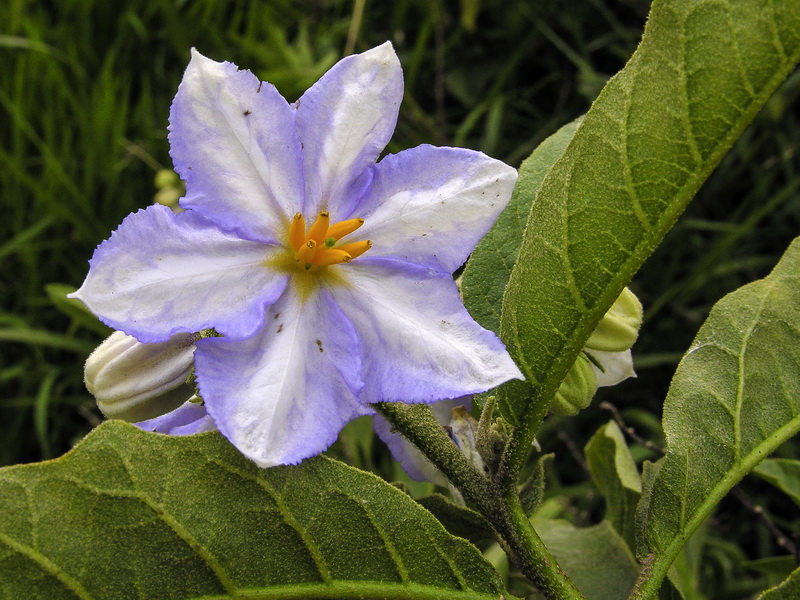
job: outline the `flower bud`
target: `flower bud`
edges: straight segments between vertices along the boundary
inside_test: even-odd
[[[551,404],[550,409],[552,413],[563,416],[573,416],[589,405],[598,387],[596,377],[591,362],[585,354],[581,352],[562,383]]]
[[[154,202],[167,206],[177,213],[183,212],[178,202],[180,198],[185,195],[185,185],[176,172],[170,169],[161,169],[156,173],[154,182],[158,191],[154,197]]]
[[[642,306],[637,297],[626,287],[599,323],[594,331],[586,342],[587,349],[611,352],[621,352],[630,349],[637,339],[643,316]]]
[[[99,407],[106,417],[135,422],[151,419],[176,409],[194,394],[194,386],[186,383],[193,366],[193,355],[197,336],[193,334],[178,334],[163,343],[145,344],[120,331],[116,331],[97,347],[88,358],[85,365],[85,386],[95,397]]]

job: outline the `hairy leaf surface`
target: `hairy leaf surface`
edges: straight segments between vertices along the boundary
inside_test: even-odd
[[[717,303],[678,368],[665,401],[663,423],[669,453],[659,461],[656,476],[643,503],[647,514],[638,514],[655,579],[662,576],[684,544],[724,495],[745,475],[782,443],[800,430],[800,255],[799,237],[792,244],[771,274],[730,294]]]
[[[800,595],[800,568],[798,568],[781,584],[767,591],[759,597],[759,600],[796,600]]]
[[[0,469],[0,596],[21,599],[216,598],[244,596],[263,599],[340,598],[498,599],[503,593],[499,577],[474,546],[447,533],[433,517],[405,494],[374,476],[322,456],[296,466],[260,469],[244,458],[217,433],[181,438],[146,433],[133,426],[114,421],[101,425],[65,457],[44,463]]]
[[[546,520],[534,519],[534,524],[538,532],[561,566],[588,600],[621,600],[627,597],[637,577],[638,568],[629,549],[610,522],[605,520],[595,526],[579,528],[564,520]]]

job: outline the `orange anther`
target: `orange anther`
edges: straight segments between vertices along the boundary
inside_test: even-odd
[[[292,219],[289,228],[289,241],[290,245],[295,252],[298,252],[303,245],[306,239],[305,232],[305,221],[303,215],[299,212],[297,212]]]
[[[314,265],[320,267],[350,262],[352,259],[351,255],[346,252],[339,249],[324,249],[318,252],[314,261]]]
[[[314,240],[308,240],[297,252],[297,259],[302,263],[308,266],[313,265],[317,252],[317,246]]]
[[[372,246],[371,240],[366,240],[364,241],[349,243],[341,245],[336,248],[338,250],[344,251],[350,255],[354,259],[368,251]]]
[[[317,246],[323,246],[325,237],[326,237],[330,221],[330,217],[328,211],[320,211],[319,215],[314,223],[308,231],[307,239],[312,240],[316,243]]]
[[[364,224],[364,218],[358,218],[339,222],[332,225],[328,228],[327,237],[334,237],[337,241],[343,237],[355,231]]]

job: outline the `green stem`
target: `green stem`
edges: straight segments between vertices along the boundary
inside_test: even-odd
[[[372,405],[398,431],[418,447],[429,460],[446,475],[452,484],[459,489],[465,500],[489,521],[513,564],[550,600],[583,600],[583,596],[559,566],[532,526],[520,503],[514,482],[513,493],[508,493],[475,469],[450,439],[425,405],[410,405],[399,403],[380,403]]]
[[[451,483],[461,491],[465,498],[469,497],[475,506],[483,506],[493,503],[495,494],[490,488],[490,482],[470,464],[433,416],[428,406],[422,404],[384,403],[372,404],[374,409],[390,422],[393,428],[418,447],[433,464],[447,476]]]
[[[549,398],[553,396],[543,394],[541,388],[537,389],[525,382],[513,382],[514,387],[505,387],[505,393],[517,395],[527,394],[532,396],[526,403],[526,409],[516,427],[514,427],[500,461],[496,478],[506,501],[510,502],[512,497],[517,497],[517,485],[521,470],[529,455],[537,433],[549,409],[549,402],[543,402],[541,398]],[[504,387],[499,388],[498,392],[503,393]]]

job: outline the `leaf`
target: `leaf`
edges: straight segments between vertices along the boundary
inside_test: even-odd
[[[800,4],[793,0],[655,0],[640,45],[624,69],[605,86],[564,152],[543,180],[530,212],[519,253],[502,303],[501,337],[535,391],[534,399],[515,393],[509,400],[513,414],[526,414],[526,428],[534,428],[543,402],[549,402],[595,326],[679,216],[704,181],[768,98],[800,59]]]
[[[500,309],[504,292],[517,257],[528,214],[532,203],[542,181],[552,166],[565,150],[582,119],[582,117],[558,129],[556,133],[544,140],[519,168],[519,177],[511,199],[488,233],[479,242],[468,260],[462,277],[461,288],[465,305],[474,319],[484,327],[499,334],[500,328]]]
[[[767,459],[754,469],[754,473],[778,488],[788,495],[796,504],[800,505],[800,461],[788,459]]]
[[[588,600],[614,600],[626,598],[633,586],[638,574],[638,568],[625,542],[607,520],[591,527],[577,528],[565,520],[543,520],[533,519],[535,528],[560,565]]]
[[[187,437],[170,437],[144,432],[131,425],[112,421],[101,425],[64,457],[47,463],[0,468],[0,587],[3,597],[61,599],[178,598],[218,598],[242,595],[252,598],[374,598],[477,599],[500,598],[504,590],[495,571],[469,543],[446,533],[441,524],[406,495],[372,475],[320,456],[294,466],[261,470],[244,458],[218,433]]]
[[[474,543],[483,542],[489,540],[494,541],[496,536],[489,522],[479,513],[467,507],[455,504],[451,499],[439,493],[436,493],[417,499],[418,503],[433,514],[451,534],[470,540]]]
[[[795,557],[791,555],[782,555],[747,561],[744,565],[747,569],[759,573],[765,582],[771,587],[779,584],[790,576],[792,572],[797,566]]]
[[[665,401],[663,421],[669,453],[659,461],[649,497],[642,500],[645,509],[637,515],[654,572],[648,577],[657,581],[666,571],[686,541],[731,488],[779,445],[800,430],[800,254],[799,237],[791,245],[771,274],[730,294],[717,303],[678,368]]]
[[[544,499],[546,483],[546,474],[551,469],[555,456],[554,452],[537,456],[531,467],[531,472],[528,478],[520,487],[519,495],[520,497],[520,503],[525,513],[529,515],[536,511],[541,505]]]
[[[615,422],[611,421],[599,429],[586,445],[585,452],[588,466],[593,480],[606,502],[606,518],[628,544],[631,549],[635,549],[635,537],[634,532],[636,507],[641,495],[642,485],[640,476],[621,431]]]
[[[800,568],[798,568],[781,584],[764,592],[759,598],[759,600],[796,600],[800,595]]]

